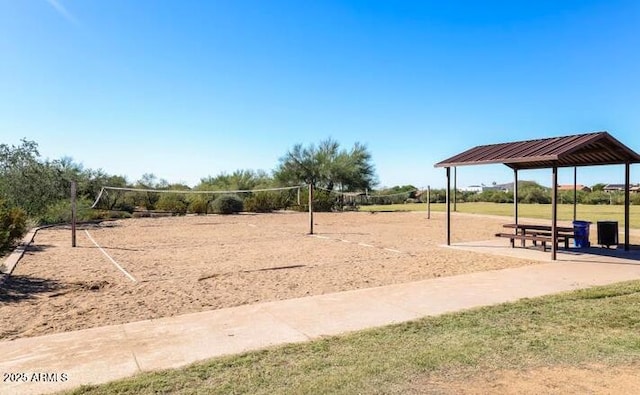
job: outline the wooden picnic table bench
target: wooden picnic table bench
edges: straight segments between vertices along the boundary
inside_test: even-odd
[[[509,238],[511,242],[511,246],[515,248],[515,240],[521,240],[523,248],[525,245],[525,241],[530,240],[536,247],[538,242],[542,243],[543,250],[546,250],[546,244],[552,242],[552,227],[548,225],[530,224],[506,224],[502,227],[510,229],[514,229],[515,233],[496,233],[495,236],[500,237]],[[564,227],[558,226],[556,243],[563,243],[565,248],[569,248],[569,240],[575,238],[574,233],[574,229],[571,227]]]

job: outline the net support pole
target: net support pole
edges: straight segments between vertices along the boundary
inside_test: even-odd
[[[75,181],[71,181],[71,220],[72,242],[72,247],[76,247],[76,221],[77,217],[76,212],[77,211],[76,202],[77,186]]]
[[[429,185],[427,188],[427,219],[430,219],[431,215],[431,189]]]
[[[297,203],[299,207],[301,203],[301,189],[299,188],[297,188]]]
[[[309,186],[309,194],[308,192],[309,198],[308,202],[309,208],[309,234],[312,235],[314,234],[313,225],[313,193],[314,191],[313,184],[310,183]]]

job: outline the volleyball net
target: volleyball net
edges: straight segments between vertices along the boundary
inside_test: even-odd
[[[418,202],[416,194],[420,191],[417,189],[394,193],[376,194],[371,194],[367,192],[343,192],[321,188],[317,188],[316,201],[327,202],[337,208],[342,208],[342,210],[347,210],[352,209],[357,210],[358,206],[365,205],[382,205],[401,204],[411,202]]]

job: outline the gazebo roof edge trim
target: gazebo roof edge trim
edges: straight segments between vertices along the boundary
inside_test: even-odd
[[[556,167],[588,166],[633,163],[640,163],[640,155],[623,144],[605,131],[574,135],[477,146],[443,161],[436,163],[433,167],[454,167],[487,164],[504,164],[515,169],[534,169]]]

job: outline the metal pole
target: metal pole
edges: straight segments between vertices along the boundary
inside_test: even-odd
[[[297,203],[299,207],[301,203],[301,189],[302,188],[298,187],[297,192]]]
[[[447,245],[450,245],[451,223],[451,203],[450,194],[451,182],[450,177],[450,167],[446,167],[446,176],[447,180],[446,191],[446,210],[447,214],[446,223],[446,237]]]
[[[514,199],[514,222],[517,226],[518,222],[518,216],[519,218],[518,211],[518,170],[514,168],[514,187],[513,191],[514,191],[513,195]],[[517,234],[517,227],[515,230]]]
[[[455,167],[453,168],[454,172],[454,176],[453,199],[453,211],[456,212],[457,212],[457,167]]]
[[[552,236],[551,259],[555,261],[557,253],[557,192],[558,170],[556,165],[552,169]]]
[[[309,207],[309,234],[314,234],[313,225],[313,184],[309,184],[309,197],[308,201]]]
[[[573,193],[574,191],[573,198],[573,221],[576,221],[577,217],[577,167],[574,167],[574,188]]]
[[[428,213],[427,219],[430,219],[431,211],[431,199],[430,194],[431,196],[431,190],[429,185],[427,188],[427,215]]]
[[[624,223],[625,238],[624,243],[625,241],[624,250],[629,252],[629,242],[630,220],[630,163],[626,163],[625,166],[625,210],[624,217],[625,225]]]
[[[72,181],[71,184],[71,219],[72,241],[72,247],[76,247],[76,194],[77,188],[76,181]]]

